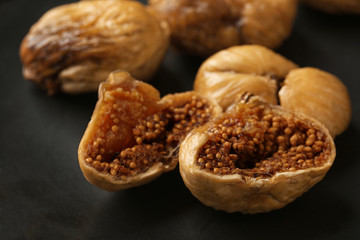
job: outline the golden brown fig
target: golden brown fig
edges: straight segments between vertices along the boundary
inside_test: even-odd
[[[314,68],[300,68],[295,64],[271,50],[261,46],[253,45],[237,46],[218,52],[206,60],[201,66],[197,74],[194,84],[194,89],[203,95],[216,101],[224,108],[235,102],[244,91],[250,92],[261,97],[268,102],[275,105],[280,100],[280,105],[296,112],[305,114],[322,122],[329,130],[332,136],[334,137],[344,131],[349,124],[351,116],[351,107],[350,98],[346,88],[342,82],[333,75]]]
[[[239,94],[245,91],[250,92],[256,95],[260,96],[268,102],[273,104],[277,104],[278,81],[284,79],[290,70],[297,68],[298,66],[289,60],[278,54],[264,47],[256,45],[245,45],[232,47],[221,51],[208,58],[201,66],[197,74],[194,84],[194,90],[205,96],[210,97],[217,101],[221,107],[225,108],[232,104],[237,99]]]
[[[87,180],[97,186],[106,190],[115,191],[141,185],[151,181],[163,173],[174,169],[178,162],[178,149],[179,145],[185,137],[192,129],[205,123],[213,116],[219,113],[221,109],[217,104],[206,99],[195,92],[188,92],[168,95],[160,99],[158,90],[143,82],[135,80],[126,72],[115,72],[110,75],[107,81],[101,84],[99,90],[99,98],[90,122],[80,143],[78,151],[79,164]]]
[[[338,14],[360,14],[360,1],[358,0],[302,0],[302,2],[309,5],[310,6],[315,8],[329,13]]]
[[[23,73],[25,78],[33,81],[52,94],[60,90],[67,93],[76,93],[96,91],[100,83],[106,79],[110,72],[120,69],[128,71],[135,77],[142,80],[149,80],[159,66],[167,48],[169,39],[169,31],[167,23],[158,21],[148,9],[140,3],[133,1],[106,0],[108,1],[94,0],[96,1],[82,1],[53,8],[43,15],[38,22],[33,25],[21,44],[20,54],[23,65]]]
[[[241,103],[235,104],[225,113],[212,120],[205,125],[193,130],[182,143],[180,148],[179,159],[180,172],[185,183],[195,197],[208,206],[229,212],[256,213],[271,211],[283,207],[300,196],[323,178],[333,163],[336,154],[334,142],[327,129],[318,121],[303,115],[293,113],[279,106],[275,106],[257,102],[247,104]]]
[[[313,68],[302,68],[300,69],[292,70],[285,79],[283,86],[280,90],[279,93],[280,104],[285,108],[314,117],[325,125],[329,130],[332,136],[338,135],[344,131],[350,123],[351,117],[351,104],[348,92],[346,88],[339,79],[335,76],[326,72]]]
[[[149,5],[158,15],[160,19],[164,19],[169,23],[171,31],[171,38],[173,45],[183,52],[197,55],[208,56],[222,49],[241,44],[258,44],[273,48],[278,46],[287,38],[291,31],[292,25],[297,9],[297,0],[199,0],[195,1],[191,0],[149,0]]]

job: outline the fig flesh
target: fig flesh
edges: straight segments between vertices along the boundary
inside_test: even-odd
[[[167,95],[160,99],[159,92],[149,84],[135,80],[126,72],[115,72],[109,75],[108,80],[100,85],[99,92],[99,99],[96,105],[94,112],[79,146],[78,153],[79,163],[86,179],[95,185],[106,190],[115,191],[141,185],[149,182],[165,172],[173,170],[177,166],[179,145],[188,133],[194,128],[206,123],[214,115],[218,114],[222,110],[217,104],[201,96],[195,92],[187,92]]]
[[[228,111],[220,115],[203,126],[193,130],[186,138],[181,145],[179,158],[180,172],[185,183],[195,197],[208,206],[228,212],[257,213],[280,209],[300,196],[323,178],[332,165],[336,154],[334,142],[327,129],[318,121],[301,114],[291,112],[279,106],[275,106],[255,101],[250,103],[238,103],[231,106]]]

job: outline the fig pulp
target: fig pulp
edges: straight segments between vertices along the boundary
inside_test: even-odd
[[[294,200],[322,179],[333,163],[335,156],[335,146],[329,131],[318,121],[303,115],[293,113],[280,107],[255,101],[250,103],[238,103],[230,107],[227,111],[203,126],[192,131],[181,144],[179,160],[181,174],[186,185],[197,198],[206,205],[229,212],[235,212],[252,213],[265,212],[280,208]]]
[[[144,184],[158,177],[161,173],[169,171],[175,168],[178,162],[178,149],[186,134],[196,127],[203,125],[214,115],[222,110],[219,106],[194,92],[188,92],[168,95],[160,99],[159,92],[148,84],[135,80],[127,72],[115,72],[110,75],[107,81],[101,84],[99,91],[99,99],[90,122],[82,139],[79,148],[79,164],[88,181],[104,189],[111,191],[119,190]]]

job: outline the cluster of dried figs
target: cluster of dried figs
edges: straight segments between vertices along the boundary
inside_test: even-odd
[[[122,190],[148,183],[165,172],[171,171],[178,165],[185,184],[196,198],[206,205],[229,212],[257,213],[269,211],[283,207],[304,193],[323,178],[332,165],[336,154],[333,138],[345,130],[351,119],[351,105],[346,87],[333,75],[315,68],[300,68],[294,63],[269,49],[278,46],[290,33],[297,6],[297,0],[199,0],[149,0],[149,8],[135,1],[121,0],[93,0],[64,5],[50,10],[31,28],[21,45],[20,52],[25,78],[30,79],[52,94],[61,91],[68,93],[79,93],[98,90],[99,98],[90,121],[79,145],[78,154],[79,165],[86,179],[93,184],[108,191]],[[141,80],[149,80],[158,67],[170,42],[183,52],[206,56],[211,55],[201,66],[197,74],[192,91],[167,95],[161,98],[158,90]]]
[[[246,91],[262,97],[268,102],[272,104],[278,104],[290,110],[308,115],[322,122],[329,130],[332,136],[334,137],[344,131],[348,125],[351,119],[351,109],[350,98],[347,90],[343,83],[334,75],[318,69],[308,67],[304,68],[299,68],[296,64],[271,50],[261,46],[255,45],[245,45],[232,47],[218,52],[210,57],[201,65],[196,77],[194,85],[194,90],[217,101],[224,108],[226,108],[235,101],[242,92]]]
[[[346,88],[336,76],[314,68],[300,68],[292,62],[266,48],[255,45],[237,46],[218,52],[206,60],[199,69],[193,88],[202,95],[214,100],[224,109],[224,113],[191,132],[181,145],[179,159],[180,170],[183,180],[194,196],[206,205],[229,212],[257,213],[269,211],[283,207],[298,197],[322,179],[333,163],[336,153],[333,138],[347,128],[351,117],[351,108],[350,99]]]
[[[110,72],[121,69],[129,72],[136,78],[145,81],[149,80],[158,68],[165,54],[171,38],[172,44],[184,53],[207,56],[217,51],[234,45],[254,43],[273,48],[279,46],[290,33],[297,8],[297,0],[258,0],[254,1],[214,0],[202,0],[198,1],[186,0],[149,0],[149,6],[145,6],[139,2],[128,0],[94,0],[92,1],[82,1],[53,8],[44,14],[32,27],[21,43],[20,56],[23,66],[23,74],[25,78],[34,82],[51,95],[60,91],[73,94],[96,91],[100,83],[105,81]]]
[[[52,9],[47,12],[33,25],[21,44],[20,51],[24,77],[34,82],[51,94],[61,91],[67,93],[73,94],[96,91],[100,83],[106,79],[110,72],[120,69],[129,72],[136,78],[145,81],[149,80],[158,68],[167,50],[169,42],[183,53],[187,53],[203,56],[208,56],[220,50],[233,46],[245,44],[257,44],[270,48],[278,47],[289,36],[297,10],[298,0],[200,0],[196,1],[188,0],[149,0],[149,7],[138,2],[129,0],[92,0],[63,5]],[[314,1],[302,0],[306,3],[330,12],[351,13],[359,13],[360,5],[358,0],[328,0]]]
[[[115,191],[145,184],[167,171],[173,170],[179,162],[181,176],[193,195],[206,205],[229,212],[257,213],[269,211],[283,207],[301,195],[322,179],[330,168],[335,158],[336,152],[333,137],[346,128],[351,114],[350,100],[345,87],[336,77],[316,69],[300,69],[292,62],[264,47],[253,45],[227,49],[212,56],[201,66],[195,84],[195,91],[173,94],[160,98],[158,91],[146,83],[133,79],[128,73],[120,71],[110,74],[108,80],[99,86],[99,99],[90,122],[79,146],[79,162],[85,177],[92,183],[106,190]],[[304,109],[312,108],[317,110],[318,120],[312,117]],[[322,122],[321,116],[334,116],[338,118]],[[282,90],[290,106],[283,104]],[[277,105],[277,94],[279,90],[281,104]],[[305,99],[312,102],[302,104]],[[318,100],[310,98],[314,94]],[[308,74],[304,77],[302,71]]]

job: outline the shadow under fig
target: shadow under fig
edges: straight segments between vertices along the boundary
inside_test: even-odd
[[[152,182],[145,185],[130,189],[108,194],[107,199],[103,199],[103,206],[97,209],[93,216],[93,226],[87,227],[87,235],[95,239],[118,236],[120,234],[125,237],[141,235],[149,234],[154,230],[160,231],[159,225],[164,228],[176,226],[176,219],[182,218],[178,215],[187,214],[196,202],[183,183],[179,171],[178,167],[171,172],[165,173]]]
[[[190,193],[183,183],[177,168],[172,172],[166,173],[152,183],[136,188],[109,194],[107,199],[103,203],[103,207],[96,210],[93,219],[92,225],[87,227],[86,236],[92,239],[120,236],[136,238],[145,234],[161,239],[190,237],[196,239],[211,239],[223,237],[225,232],[228,239],[238,239],[240,236],[245,239],[264,239],[269,236],[277,236],[277,239],[288,239],[290,235],[292,239],[302,239],[310,236],[314,238],[335,236],[341,232],[341,228],[355,216],[344,199],[327,191],[325,187],[320,188],[316,186],[307,193],[284,208],[267,213],[248,215],[237,213],[230,214],[204,206]]]
[[[230,214],[220,211],[216,211],[210,208],[206,209],[207,213],[201,217],[191,216],[199,219],[195,222],[199,223],[193,231],[202,239],[212,239],[216,238],[220,239],[225,235],[227,239],[267,239],[271,237],[270,239],[322,239],[326,237],[328,239],[336,239],[336,235],[341,235],[341,226],[345,226],[347,222],[356,217],[354,212],[346,204],[344,200],[337,196],[319,189],[313,189],[288,205],[281,209],[267,213],[263,213],[252,215],[246,215],[239,213]]]

